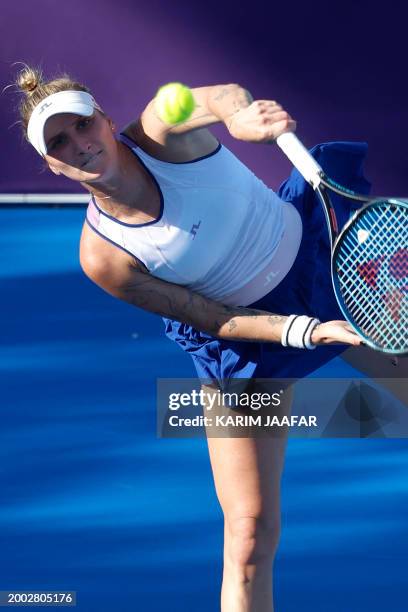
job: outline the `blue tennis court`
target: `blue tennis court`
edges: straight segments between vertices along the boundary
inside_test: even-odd
[[[222,563],[222,518],[213,487],[205,440],[156,439],[156,378],[195,377],[191,358],[164,337],[162,319],[112,298],[90,282],[81,271],[78,259],[79,236],[84,217],[83,208],[4,208],[0,210],[2,233],[0,242],[2,302],[0,493],[0,590],[77,591],[77,609],[86,612],[128,612],[136,610],[178,612],[205,612],[218,610]],[[369,612],[406,612],[408,467],[406,439],[289,440],[283,481],[282,500],[283,533],[275,566],[276,611]],[[356,376],[358,373],[338,357],[325,367],[322,376]]]

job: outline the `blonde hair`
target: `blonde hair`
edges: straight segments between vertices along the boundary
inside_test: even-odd
[[[25,139],[28,140],[27,135],[27,128],[29,120],[34,109],[41,101],[50,95],[61,91],[70,90],[76,90],[91,93],[87,87],[71,78],[69,74],[63,73],[53,79],[48,81],[44,80],[41,68],[34,68],[24,64],[24,68],[18,73],[15,82],[16,87],[26,96],[20,101],[19,108],[22,128]]]

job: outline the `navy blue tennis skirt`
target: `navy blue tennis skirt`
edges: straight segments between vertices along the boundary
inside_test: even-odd
[[[302,218],[303,234],[300,248],[293,266],[281,283],[268,294],[248,307],[284,315],[301,314],[318,317],[322,321],[345,319],[336,302],[331,284],[330,261],[330,246],[326,223],[321,205],[316,195],[297,170],[293,170],[290,176],[279,188],[278,195],[295,206]],[[282,346],[276,343],[240,342],[217,339],[184,323],[164,318],[166,335],[192,356],[199,379],[216,382],[220,388],[225,390],[230,378],[299,378],[307,375],[346,349],[348,345],[319,346],[313,351]],[[341,184],[363,194],[368,194],[371,186],[363,174],[363,164],[368,148],[366,143],[332,142],[315,146],[310,152],[328,175]],[[334,194],[332,198],[340,228],[360,204]]]

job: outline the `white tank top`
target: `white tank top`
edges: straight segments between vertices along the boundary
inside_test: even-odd
[[[292,205],[284,202],[226,148],[220,144],[213,153],[190,162],[178,163],[165,162],[152,157],[122,134],[120,140],[128,145],[152,177],[159,191],[161,204],[158,219],[147,223],[131,224],[120,221],[103,211],[92,198],[87,209],[87,221],[93,230],[140,261],[154,277],[184,286],[205,296],[232,305],[247,305],[261,298],[280,282],[292,266],[299,248],[302,232],[300,215]]]

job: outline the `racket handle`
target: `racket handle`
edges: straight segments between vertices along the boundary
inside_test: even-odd
[[[315,189],[320,183],[320,173],[322,173],[322,169],[297,137],[293,132],[286,132],[277,137],[276,142],[281,149],[307,182]]]

